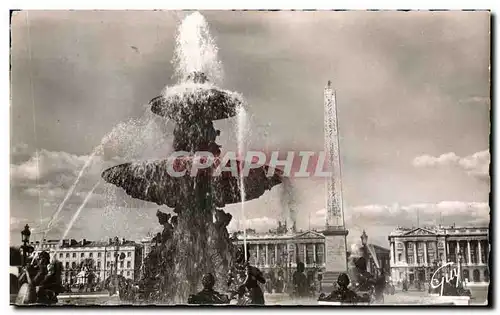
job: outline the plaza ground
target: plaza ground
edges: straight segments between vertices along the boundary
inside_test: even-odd
[[[422,305],[429,304],[429,295],[425,292],[413,291],[403,292],[399,290],[393,295],[384,295],[384,305]],[[92,296],[77,296],[71,297],[65,296],[61,296],[59,304],[64,305],[123,305],[124,303],[120,301],[116,295],[111,297],[104,294]],[[316,298],[310,298],[292,299],[288,294],[269,294],[265,294],[266,305],[298,305],[311,306],[318,305]],[[485,305],[487,301],[488,287],[484,286],[471,288],[472,296],[470,302],[471,305]]]

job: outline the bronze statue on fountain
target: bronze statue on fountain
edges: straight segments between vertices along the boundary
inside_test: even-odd
[[[349,289],[350,281],[349,276],[345,273],[341,273],[338,278],[337,283],[338,288],[331,293],[330,295],[326,296],[323,293],[319,296],[318,301],[343,303],[350,304],[354,304],[362,302],[369,302],[369,298],[365,296],[361,296],[357,294],[353,290]]]
[[[244,250],[241,246],[236,253],[236,260],[229,274],[228,284],[229,290],[231,293],[231,299],[236,298],[238,305],[264,305],[265,303],[263,292],[259,284],[265,284],[266,281],[262,272],[256,267],[250,265],[248,261],[250,256],[248,249],[247,248],[246,260]]]
[[[210,305],[225,304],[229,304],[229,297],[216,291],[213,289],[216,281],[215,277],[210,273],[203,275],[202,280],[203,290],[194,295],[190,295],[188,299],[188,304]]]
[[[169,303],[185,303],[190,295],[201,287],[202,275],[210,273],[220,280],[226,276],[233,262],[234,251],[227,229],[232,216],[219,209],[229,204],[241,202],[240,177],[224,170],[217,176],[213,175],[220,161],[221,146],[214,141],[220,132],[214,128],[213,121],[233,117],[243,102],[238,95],[207,84],[207,79],[204,73],[196,72],[188,76],[188,82],[182,83],[190,87],[178,92],[166,93],[150,101],[152,113],[174,120],[175,125],[173,147],[175,152],[184,151],[189,155],[153,161],[126,163],[109,168],[102,173],[102,177],[108,182],[122,188],[132,197],[172,208],[177,215],[175,221],[171,217],[169,225],[167,215],[158,213],[158,217],[164,227],[164,232],[153,256],[146,260],[146,264],[152,265],[145,269],[145,277],[150,279],[149,286],[160,286],[159,297],[154,297],[155,303],[159,300]],[[249,173],[243,180],[245,201],[260,197],[265,191],[282,182],[282,172],[276,169],[272,176],[267,176],[268,166],[251,169]],[[189,167],[193,162],[195,153],[201,151],[209,152],[218,162],[207,168],[200,169],[196,175],[190,173]],[[242,161],[227,161],[226,166],[236,164],[240,173],[242,168]],[[187,170],[182,176],[172,176],[171,172],[172,168],[177,171]],[[225,288],[219,283],[214,286],[220,291]],[[213,222],[214,213],[217,219]]]

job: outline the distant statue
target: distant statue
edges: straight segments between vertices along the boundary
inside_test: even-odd
[[[304,297],[309,295],[308,289],[309,289],[308,281],[307,277],[304,273],[305,269],[305,266],[303,262],[298,262],[297,265],[297,269],[294,273],[293,276],[294,294],[295,294],[300,297]]]
[[[217,304],[229,304],[229,299],[227,296],[216,291],[213,288],[215,284],[215,277],[210,273],[203,275],[202,280],[203,289],[199,292],[193,295],[190,295],[188,299],[188,304],[212,305]]]
[[[245,254],[243,248],[239,247],[237,251],[235,264],[230,272],[228,283],[229,288],[233,285],[236,287],[233,291],[231,298],[238,297],[238,305],[265,305],[264,295],[258,283],[265,284],[266,282],[262,272],[257,268],[248,264],[248,257],[251,255],[247,249],[247,259],[245,259]]]
[[[169,239],[172,237],[174,228],[173,227],[169,222],[170,218],[171,218],[171,214],[161,212],[160,210],[157,210],[156,216],[157,216],[159,224],[161,224],[164,228],[161,234],[161,243],[163,244]]]
[[[215,212],[215,218],[216,220],[215,225],[218,230],[220,230],[226,228],[229,224],[232,219],[232,215],[229,213],[227,213],[220,209],[216,209]]]
[[[350,283],[350,279],[346,273],[341,273],[337,280],[337,288],[329,295],[325,297],[324,294],[321,294],[318,300],[321,301],[335,302],[350,303],[367,302],[366,299],[359,296],[352,290],[351,291],[348,287]]]
[[[361,295],[367,296],[371,298],[374,295],[377,282],[374,276],[367,271],[367,261],[364,257],[354,258],[354,268],[350,270],[350,274],[352,289],[356,292]]]
[[[170,223],[175,231],[176,227],[177,229],[178,223],[178,216],[172,216],[170,220]]]
[[[276,293],[283,293],[285,289],[284,288],[285,284],[284,277],[284,273],[282,269],[281,268],[278,272],[278,274],[277,278],[275,282],[274,289]]]

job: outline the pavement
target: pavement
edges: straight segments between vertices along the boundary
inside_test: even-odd
[[[384,305],[428,305],[436,301],[427,292],[411,291],[403,292],[399,290],[393,295],[384,295]],[[60,296],[59,301],[59,305],[123,305],[124,303],[119,300],[118,296],[107,296],[104,294],[95,294],[95,296],[91,295]],[[271,294],[265,293],[265,297],[266,305],[280,305],[309,306],[318,305],[317,298],[310,297],[293,299],[287,294]],[[485,305],[487,300],[488,287],[480,287],[478,288],[470,288],[472,293],[472,297],[470,301],[470,305]]]

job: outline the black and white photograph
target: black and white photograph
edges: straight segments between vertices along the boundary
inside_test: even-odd
[[[485,10],[414,11],[376,10],[16,10],[10,12],[10,118],[9,204],[10,298],[11,306],[166,306],[183,305],[244,307],[267,306],[369,307],[384,306],[489,306],[491,268],[490,173],[492,12]]]

